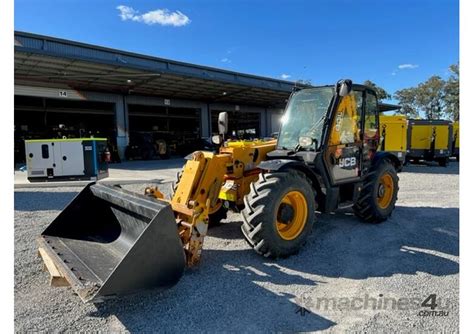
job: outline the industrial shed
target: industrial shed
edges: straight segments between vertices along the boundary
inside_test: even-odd
[[[24,32],[15,32],[15,142],[16,160],[22,158],[23,139],[93,136],[107,137],[118,150],[119,155],[124,159],[127,147],[134,136],[145,133],[164,140],[179,154],[191,148],[199,139],[209,137],[215,130],[218,112],[229,111],[230,129],[243,138],[267,136],[278,129],[278,121],[287,99],[295,84],[291,82],[181,62]]]

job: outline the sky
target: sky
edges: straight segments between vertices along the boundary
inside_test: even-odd
[[[370,80],[392,93],[400,89],[414,86],[436,74],[446,79],[449,75],[448,66],[459,61],[459,5],[457,0],[305,0],[276,0],[272,1],[254,0],[123,1],[87,0],[15,0],[15,30],[41,34],[186,62],[286,80],[310,80],[314,84],[332,84],[344,77],[359,83]]]

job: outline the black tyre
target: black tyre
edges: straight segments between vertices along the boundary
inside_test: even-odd
[[[389,161],[383,161],[372,169],[365,181],[358,200],[353,207],[354,213],[360,218],[369,223],[381,223],[389,218],[395,206],[399,188],[398,183],[399,179],[394,167]]]
[[[289,256],[298,252],[311,232],[315,217],[315,195],[310,180],[302,173],[295,171],[260,174],[259,179],[251,184],[249,194],[244,197],[245,207],[241,213],[243,221],[241,229],[247,241],[256,252],[267,257],[277,258]]]
[[[209,216],[209,220],[208,224],[209,228],[215,227],[219,225],[223,219],[227,218],[227,208],[225,208],[221,200],[218,200],[215,207],[211,208],[210,207]]]
[[[400,163],[396,168],[396,172],[399,173],[403,171],[403,168],[404,164]]]
[[[447,157],[445,158],[440,158],[438,161],[439,165],[442,167],[447,167],[449,164],[449,158]]]
[[[218,200],[215,207],[211,208],[210,209],[208,217],[209,217],[208,226],[210,228],[220,225],[221,220],[225,219],[227,216],[227,208],[225,208],[221,200]],[[171,198],[172,198],[177,189],[180,180],[183,172],[179,171],[176,176],[176,181],[172,183],[172,193]]]

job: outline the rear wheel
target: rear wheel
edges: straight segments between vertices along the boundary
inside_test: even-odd
[[[393,165],[387,161],[383,161],[375,168],[370,172],[364,184],[358,200],[353,207],[355,214],[360,218],[369,223],[379,223],[385,221],[391,214],[395,206],[399,189],[398,184],[399,179]]]
[[[310,180],[303,174],[296,171],[260,174],[258,181],[252,183],[250,193],[244,197],[245,207],[241,212],[243,223],[241,229],[247,241],[256,252],[262,255],[273,258],[289,256],[298,252],[311,232],[315,217],[315,195]]]

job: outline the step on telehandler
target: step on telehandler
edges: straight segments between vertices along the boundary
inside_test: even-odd
[[[222,144],[218,153],[197,151],[188,156],[171,198],[167,200],[157,188],[147,188],[144,195],[135,194],[120,188],[92,182],[71,202],[39,237],[39,252],[51,276],[51,284],[62,285],[69,284],[84,302],[95,301],[151,287],[165,289],[177,284],[186,266],[195,266],[200,259],[204,238],[211,223],[218,223],[228,209],[241,212],[243,223],[241,228],[246,240],[257,253],[274,258],[290,256],[302,248],[315,220],[315,211],[331,212],[340,207],[352,206],[356,215],[369,223],[378,223],[388,219],[394,208],[398,191],[398,178],[396,172],[401,162],[390,152],[377,152],[379,141],[379,111],[375,92],[368,87],[352,84],[351,80],[340,80],[336,85],[307,88],[294,91],[289,99],[277,140],[223,142],[227,126],[226,113],[219,116],[219,136],[213,136],[213,142]]]

